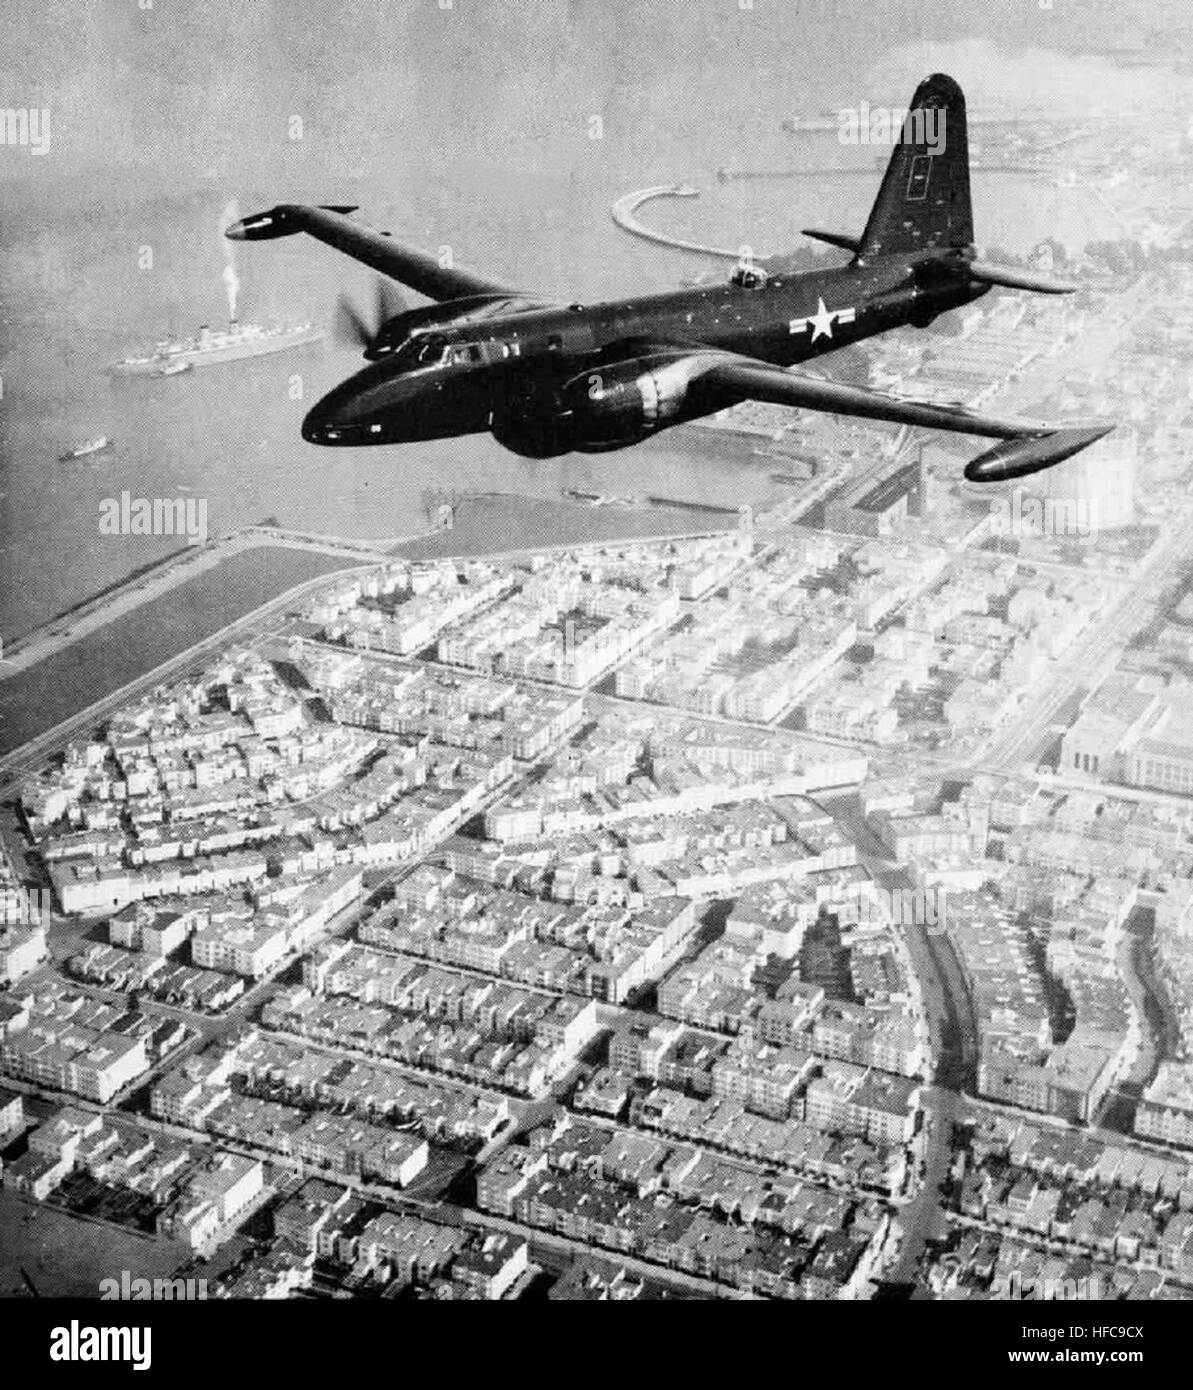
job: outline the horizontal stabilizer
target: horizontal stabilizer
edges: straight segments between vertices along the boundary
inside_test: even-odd
[[[855,254],[859,251],[861,244],[860,239],[839,233],[816,229],[801,229],[801,234],[810,238],[839,248]]]
[[[1077,284],[1034,271],[1000,266],[986,261],[974,260],[967,263],[968,274],[971,278],[982,283],[1014,289],[1020,289],[1047,294],[1062,294],[1073,293],[1081,287]]]

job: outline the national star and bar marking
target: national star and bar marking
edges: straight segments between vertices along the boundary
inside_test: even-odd
[[[834,322],[840,325],[854,322],[856,311],[854,306],[832,310],[827,309],[823,297],[818,297],[818,309],[815,314],[791,320],[789,324],[789,333],[794,334],[802,332],[811,325],[813,329],[811,339],[812,343],[822,336],[832,338]]]

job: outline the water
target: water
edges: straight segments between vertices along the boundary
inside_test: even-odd
[[[294,586],[345,566],[342,556],[278,547],[243,551],[224,560],[217,568],[200,573],[0,682],[0,753],[7,753],[214,634]]]
[[[610,222],[609,204],[625,190],[684,178],[706,190],[699,204],[655,204],[647,214],[676,231],[772,250],[795,245],[800,225],[859,228],[879,180],[832,177],[716,185],[719,165],[773,168],[805,160],[778,126],[791,113],[907,89],[939,59],[984,82],[981,34],[998,34],[999,14],[975,3],[968,17],[950,11],[951,49],[924,43],[940,28],[936,5],[882,0],[854,18],[826,0],[808,0],[770,17],[707,0],[678,12],[571,1],[516,14],[356,7],[329,53],[319,25],[296,25],[278,3],[212,5],[120,15],[97,3],[82,7],[77,23],[14,0],[29,22],[11,24],[17,63],[40,56],[56,137],[47,159],[8,149],[0,162],[3,410],[0,414],[0,637],[10,640],[175,546],[173,539],[99,535],[99,502],[108,497],[206,497],[211,533],[274,516],[284,526],[354,537],[398,537],[422,529],[426,490],[508,492],[549,499],[564,489],[675,496],[733,505],[767,493],[766,470],[687,451],[666,439],[620,454],[529,463],[484,437],[400,449],[319,451],[299,440],[298,421],[314,399],[358,365],[354,355],[329,343],[168,379],[107,377],[103,366],[162,337],[226,318],[219,218],[232,196],[246,213],[294,196],[358,203],[394,234],[534,290],[583,299],[670,287],[706,262],[629,239]],[[328,321],[339,290],[371,298],[370,273],[327,248],[297,238],[237,248],[242,319]],[[1055,229],[1063,197],[992,175],[975,181],[976,212],[986,240],[1021,249]],[[114,453],[66,465],[56,462],[64,448],[103,432],[117,441]],[[286,139],[294,113],[304,120],[302,141]],[[1085,207],[1070,215],[1091,236]]]

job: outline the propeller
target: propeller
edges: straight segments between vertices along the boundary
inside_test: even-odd
[[[374,301],[370,312],[362,312],[348,295],[341,293],[337,299],[333,317],[333,336],[338,345],[358,348],[366,353],[374,346],[385,323],[397,315],[407,311],[408,305],[398,287],[390,280],[379,277],[374,281]]]

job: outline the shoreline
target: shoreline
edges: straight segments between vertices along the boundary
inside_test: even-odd
[[[375,560],[280,543],[244,545],[147,598],[102,610],[104,621],[95,621],[17,669],[10,668],[0,680],[0,765],[6,773],[58,727],[77,721],[116,696],[223,641],[237,628],[261,622],[271,606],[290,600],[299,589],[328,582],[335,574],[376,564]]]
[[[261,524],[243,528],[194,552],[177,551],[76,606],[70,619],[60,618],[26,638],[17,655],[0,663],[0,764],[7,780],[15,765],[34,756],[42,758],[58,732],[98,714],[103,706],[148,680],[168,677],[169,668],[207,658],[238,629],[261,622],[270,610],[330,581],[337,573],[395,562],[508,555],[551,549],[658,541],[725,531],[725,513],[688,503],[707,520],[701,527],[692,511],[673,507],[594,507],[508,494],[487,494],[458,502],[456,524],[403,537],[361,541],[291,532]]]
[[[422,533],[398,540],[374,543],[315,536],[258,523],[225,534],[200,546],[183,546],[136,568],[4,646],[0,655],[0,684],[111,622],[247,550],[273,547],[292,548],[342,555],[346,563],[374,560],[380,564],[386,557],[386,547],[418,539]]]
[[[247,550],[280,547],[337,555],[349,563],[385,563],[396,558],[461,558],[564,545],[602,544],[683,534],[692,529],[692,514],[708,517],[709,526],[699,531],[724,529],[724,520],[736,514],[723,505],[655,496],[645,498],[642,505],[595,508],[587,503],[536,497],[510,492],[485,492],[462,497],[454,510],[463,520],[402,536],[356,539],[287,529],[266,521],[250,524],[219,536],[200,546],[185,545],[141,565],[0,647],[0,683],[138,607]],[[534,538],[517,537],[515,544],[500,533],[500,521],[518,519]],[[545,534],[558,529],[571,535]],[[476,549],[483,535],[485,550]]]

